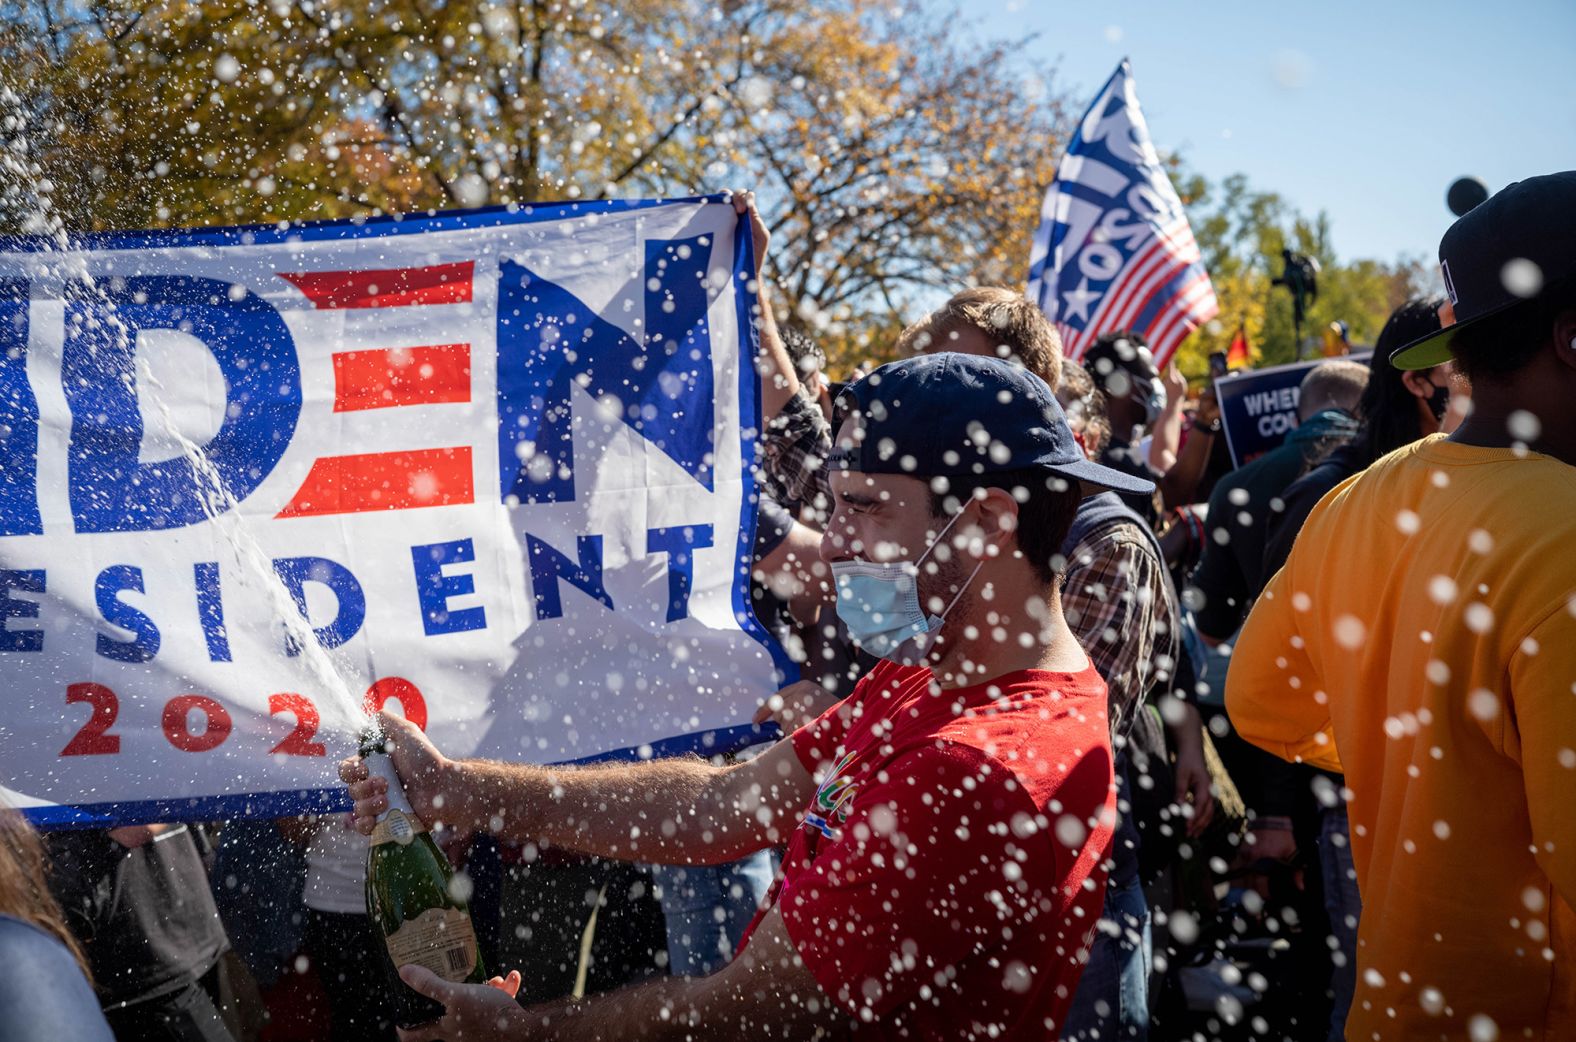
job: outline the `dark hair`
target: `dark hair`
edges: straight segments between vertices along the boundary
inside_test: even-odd
[[[1133,376],[1145,381],[1158,378],[1159,372],[1147,350],[1149,346],[1142,334],[1132,331],[1114,331],[1101,334],[1085,352],[1081,361],[1094,380],[1097,387],[1109,397],[1118,398],[1131,394],[1134,383]],[[1117,370],[1123,370],[1128,376],[1127,381],[1117,381],[1114,387],[1110,377]],[[1124,393],[1117,393],[1125,382],[1129,390]]]
[[[1539,294],[1483,321],[1462,328],[1452,335],[1450,349],[1462,373],[1473,382],[1503,378],[1525,367],[1551,338],[1553,324],[1561,313],[1576,308],[1576,275],[1545,286]]]
[[[1370,363],[1370,377],[1356,408],[1361,427],[1353,442],[1359,469],[1365,468],[1382,456],[1422,437],[1415,397],[1403,381],[1404,372],[1390,364],[1389,356],[1401,347],[1440,329],[1438,311],[1444,302],[1442,297],[1412,298],[1392,312],[1376,341]]]
[[[936,492],[937,479],[931,478],[930,507],[933,518],[951,517],[960,511],[977,489],[1000,488],[1012,494],[1018,503],[1017,526],[1014,533],[1018,548],[1041,582],[1052,586],[1062,572],[1061,550],[1072,525],[1082,496],[1079,485],[1041,468],[1032,468],[975,475],[949,475],[944,478],[947,486],[944,492]]]

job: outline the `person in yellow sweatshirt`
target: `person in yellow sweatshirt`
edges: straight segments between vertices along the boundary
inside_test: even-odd
[[[1311,513],[1288,559],[1254,606],[1234,652],[1226,686],[1229,719],[1246,739],[1276,754],[1346,773],[1354,866],[1362,902],[1356,992],[1346,1029],[1351,1042],[1439,1039],[1559,1042],[1576,1039],[1576,624],[1576,170],[1514,183],[1456,222],[1440,244],[1441,267],[1450,300],[1441,313],[1447,328],[1392,355],[1400,369],[1426,368],[1451,359],[1472,384],[1474,412],[1452,436],[1433,435],[1391,454],[1332,491]]]

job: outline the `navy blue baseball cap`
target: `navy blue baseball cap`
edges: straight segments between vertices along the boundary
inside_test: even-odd
[[[870,473],[893,473],[920,477],[974,475],[1036,468],[1101,488],[1141,495],[1154,492],[1153,483],[1089,461],[1076,441],[1054,394],[1042,380],[1018,365],[1002,360],[957,353],[925,354],[889,363],[843,389],[837,399],[837,414],[862,417],[863,438],[835,446],[830,457],[831,468]]]

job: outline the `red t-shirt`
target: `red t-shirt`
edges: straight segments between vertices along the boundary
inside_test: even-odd
[[[1076,674],[1022,670],[967,689],[933,690],[930,670],[881,662],[850,697],[790,737],[800,761],[821,780],[817,795],[790,840],[775,898],[794,946],[826,994],[865,1023],[861,1036],[943,1040],[1058,1037],[1101,909],[1116,808],[1104,684],[1092,668]]]

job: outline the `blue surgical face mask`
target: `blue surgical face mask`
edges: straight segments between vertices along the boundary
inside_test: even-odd
[[[983,564],[982,560],[940,615],[925,615],[920,601],[917,582],[919,566],[961,516],[961,511],[954,516],[915,562],[838,561],[831,564],[837,590],[836,611],[855,643],[870,654],[902,664],[915,664],[927,656],[935,634]]]

